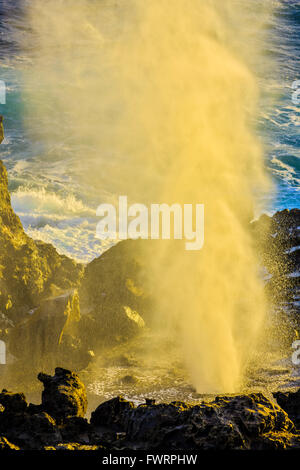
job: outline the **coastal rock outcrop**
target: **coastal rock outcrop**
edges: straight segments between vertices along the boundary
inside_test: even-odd
[[[191,450],[282,449],[300,448],[300,435],[291,419],[294,414],[296,408],[284,406],[288,409],[290,415],[277,404],[259,393],[245,395],[217,396],[214,400],[193,405],[182,402],[173,402],[169,404],[155,404],[154,400],[147,399],[145,404],[136,405],[122,397],[117,397],[99,405],[92,414],[90,422],[84,417],[87,405],[85,388],[76,374],[65,369],[57,368],[53,377],[42,373],[37,377],[44,383],[41,405],[28,404],[23,394],[4,391],[0,394],[0,449],[93,450],[97,449],[112,450],[145,450],[170,452],[170,451]],[[278,402],[283,397],[275,394]]]
[[[282,449],[300,446],[300,440],[299,435],[294,435],[295,427],[285,411],[261,394],[251,394],[236,396],[221,396],[210,402],[203,402],[198,405],[189,405],[183,402],[174,402],[170,404],[147,404],[136,407],[131,402],[127,402],[119,397],[103,404],[92,414],[91,425],[104,427],[124,434],[124,440],[119,445],[123,448],[154,450],[197,450],[262,449]]]
[[[27,404],[25,396],[23,393],[13,393],[3,389],[1,393],[0,394],[0,403],[4,408],[6,412],[13,413],[20,413],[24,412],[27,408]]]
[[[41,369],[51,370],[57,365],[78,370],[86,367],[92,359],[96,348],[124,341],[139,333],[145,325],[148,308],[148,297],[145,291],[145,265],[140,248],[145,246],[144,242],[130,240],[120,243],[89,264],[86,268],[65,256],[58,254],[54,247],[49,244],[31,239],[24,231],[20,220],[13,210],[8,189],[7,171],[0,160],[0,338],[4,339],[8,351],[16,361],[22,363],[18,370],[24,370],[24,380],[27,373],[34,374]]]
[[[27,314],[29,310],[36,307],[42,299],[52,295],[53,291],[63,291],[77,286],[82,275],[84,267],[64,255],[59,255],[53,246],[40,241],[35,241],[26,235],[19,218],[12,209],[10,195],[8,189],[7,170],[0,160],[0,312],[4,313],[9,319],[18,321]]]
[[[151,297],[147,289],[147,271],[146,260],[144,255],[146,247],[150,250],[153,245],[151,242],[146,245],[144,240],[126,240],[117,244],[87,265],[84,274],[79,291],[81,304],[88,311],[93,320],[94,336],[96,342],[101,341],[102,344],[112,344],[123,341],[139,333],[144,327],[150,317]]]
[[[63,368],[56,368],[54,377],[43,373],[38,374],[38,379],[43,383],[44,387],[42,394],[42,400],[41,409],[48,413],[59,422],[63,422],[66,418],[75,417],[83,418],[86,412],[87,406],[87,399],[85,387],[76,374]]]
[[[265,285],[265,290],[270,303],[272,310],[270,326],[273,331],[268,333],[269,339],[274,335],[277,350],[281,349],[283,354],[286,354],[287,349],[290,349],[293,342],[299,338],[300,328],[300,209],[295,209],[279,211],[271,217],[264,214],[256,221],[251,224],[255,241],[258,249],[261,266],[263,266],[263,274]]]
[[[300,209],[295,208],[291,210],[284,210],[276,213],[271,217],[264,214],[256,221],[251,224],[254,235],[259,247],[261,259],[268,272],[268,291],[276,304],[288,304],[290,311],[295,311],[299,309],[300,281]]]
[[[27,370],[29,365],[38,369],[42,367],[47,363],[48,367],[52,367],[51,356],[55,364],[59,363],[65,366],[81,368],[87,365],[91,357],[78,337],[76,328],[71,329],[71,325],[75,324],[74,306],[76,291],[83,273],[84,267],[68,257],[58,254],[56,250],[52,245],[31,239],[24,231],[20,220],[13,210],[8,189],[7,170],[0,160],[0,339],[4,340],[7,346],[7,350],[17,361],[21,361]],[[68,301],[73,305],[68,307]],[[57,296],[57,301],[53,300]],[[67,359],[71,357],[72,361]]]
[[[93,352],[88,349],[88,337],[86,342],[82,339],[81,334],[84,330],[81,323],[82,319],[79,306],[79,298],[76,290],[64,294],[60,296],[44,300],[27,319],[22,321],[10,330],[8,341],[9,350],[16,357],[21,358],[25,364],[29,364],[32,370],[37,371],[41,369],[48,370],[52,370],[58,364],[77,370],[86,367],[89,363],[93,356]]]

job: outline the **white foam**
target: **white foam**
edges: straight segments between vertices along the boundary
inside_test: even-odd
[[[12,206],[17,213],[23,215],[27,214],[36,215],[52,215],[55,217],[71,215],[84,216],[95,216],[95,211],[88,207],[81,201],[72,194],[69,194],[63,197],[53,192],[47,192],[44,188],[36,189],[32,189],[21,187],[16,191],[11,194]]]

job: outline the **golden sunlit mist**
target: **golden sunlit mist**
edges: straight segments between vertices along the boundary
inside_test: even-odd
[[[257,34],[261,33],[264,15],[270,11],[255,1],[251,7],[242,1],[183,0],[51,1],[32,0],[28,14],[34,31],[34,59],[25,76],[28,85],[26,115],[27,122],[41,120],[37,132],[51,143],[61,139],[75,149],[72,171],[98,195],[100,205],[102,194],[127,195],[131,203],[205,204],[205,241],[203,250],[188,252],[171,243],[161,243],[148,262],[155,294],[156,326],[177,340],[192,381],[199,392],[230,392],[238,390],[243,381],[245,370],[251,360],[266,312],[266,304],[262,284],[258,276],[258,261],[251,239],[249,225],[254,213],[256,192],[268,191],[269,183],[264,170],[262,149],[252,125],[257,112],[258,90],[254,70],[261,53],[252,43],[257,29],[250,18],[258,18]]]

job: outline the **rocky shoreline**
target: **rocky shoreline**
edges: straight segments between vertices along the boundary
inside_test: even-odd
[[[212,402],[202,402],[194,406],[179,401],[168,404],[155,404],[154,400],[146,399],[145,403],[138,406],[120,396],[114,398],[99,405],[92,413],[90,421],[85,418],[87,403],[85,387],[76,374],[61,368],[56,368],[54,377],[41,373],[37,376],[44,386],[40,405],[28,404],[23,393],[11,393],[4,389],[0,395],[0,450],[78,450],[133,451],[140,450],[162,451],[238,450],[300,449],[300,388],[297,392],[275,393],[273,402],[261,393],[244,395],[218,396]]]

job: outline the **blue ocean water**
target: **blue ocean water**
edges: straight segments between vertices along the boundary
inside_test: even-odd
[[[23,71],[30,66],[31,54],[26,38],[31,32],[25,20],[25,12],[29,0],[0,0],[0,79],[6,83],[7,91],[6,104],[0,104],[0,111],[5,117],[6,138],[1,147],[1,157],[9,170],[9,182],[13,206],[21,218],[25,228],[31,236],[53,243],[60,252],[68,254],[82,261],[88,261],[97,256],[111,244],[98,241],[95,237],[95,228],[96,224],[95,211],[100,201],[98,195],[95,196],[88,185],[80,180],[74,169],[74,158],[72,146],[66,141],[57,141],[55,146],[46,146],[37,139],[32,140],[24,126],[24,108],[26,104],[26,96],[24,92]],[[266,56],[271,57],[276,65],[271,75],[261,78],[261,87],[266,96],[265,103],[263,98],[257,125],[266,148],[266,166],[275,183],[276,190],[269,195],[266,206],[269,212],[287,208],[300,207],[300,104],[293,102],[293,83],[300,78],[300,5],[298,0],[279,0],[274,2],[275,6],[274,14],[268,25],[269,37],[265,52]],[[32,125],[34,131],[38,132],[38,118]]]
[[[299,207],[300,201],[300,102],[294,94],[296,90],[293,86],[294,82],[298,81],[300,76],[300,4],[298,0],[281,0],[275,10],[274,16],[271,26],[271,33],[268,53],[272,56],[276,65],[274,76],[266,78],[265,87],[273,96],[274,101],[269,109],[262,110],[260,117],[260,129],[267,145],[267,158],[266,165],[276,184],[277,193],[273,195],[270,204],[271,211]]]

